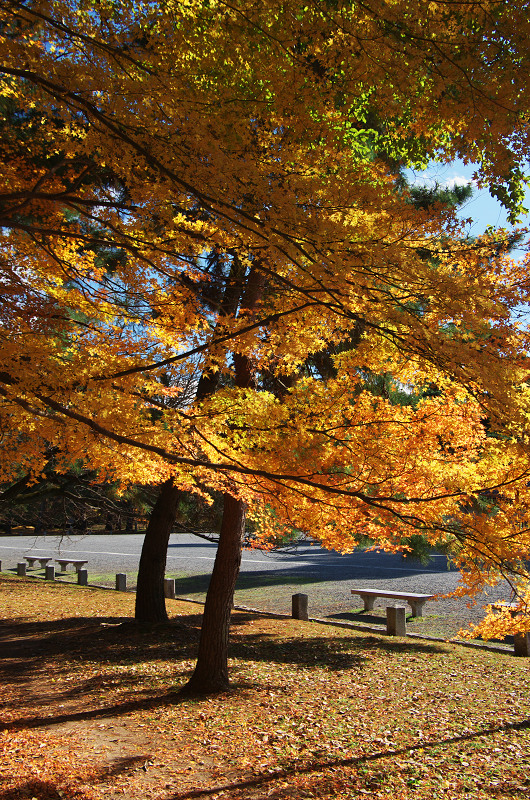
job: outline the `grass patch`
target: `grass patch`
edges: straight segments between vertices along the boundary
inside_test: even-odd
[[[197,797],[264,800],[388,798],[424,800],[435,798],[524,798],[530,793],[529,660],[414,640],[402,640],[292,620],[279,621],[247,613],[234,613],[231,650],[232,691],[216,698],[181,699],[175,691],[187,680],[193,667],[201,621],[196,606],[168,600],[171,622],[150,632],[132,623],[134,595],[0,576],[0,580],[1,724],[0,800],[51,799],[99,800],[103,798],[186,800]]]

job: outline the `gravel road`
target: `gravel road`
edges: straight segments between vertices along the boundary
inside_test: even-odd
[[[458,586],[459,572],[449,568],[445,555],[434,555],[428,566],[392,553],[358,552],[344,555],[305,543],[291,551],[269,553],[256,550],[244,550],[241,571],[236,590],[235,604],[289,614],[292,594],[301,591],[309,596],[310,616],[379,623],[389,600],[378,600],[373,612],[359,614],[362,603],[359,597],[351,596],[351,588],[373,587],[442,595],[454,590]],[[30,554],[63,558],[86,558],[89,582],[112,586],[116,572],[126,572],[129,587],[134,587],[143,534],[93,535],[56,538],[49,536],[20,536],[0,537],[0,557],[3,571],[16,571],[16,564]],[[215,556],[215,545],[191,535],[177,534],[171,536],[168,552],[166,576],[175,578],[177,595],[200,600],[204,598]],[[510,587],[506,584],[500,584],[481,597],[478,605],[469,609],[465,599],[441,599],[425,604],[423,619],[408,620],[412,630],[443,636],[454,635],[461,627],[482,617],[482,603],[510,599]],[[75,582],[75,574],[71,570],[59,579]],[[28,574],[43,577],[43,569],[28,570]]]

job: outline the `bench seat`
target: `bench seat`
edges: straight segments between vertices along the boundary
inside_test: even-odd
[[[62,572],[66,572],[68,564],[72,564],[77,572],[87,564],[89,560],[65,559],[60,559],[56,558],[55,560],[60,566]]]
[[[52,557],[44,557],[29,555],[25,555],[24,557],[27,562],[30,568],[32,568],[37,560],[40,564],[41,568],[44,569],[52,559]]]
[[[413,617],[419,617],[423,616],[423,606],[427,601],[432,599],[435,595],[407,592],[389,591],[380,589],[370,588],[351,589],[351,594],[360,596],[363,601],[365,611],[372,610],[374,605],[375,600],[379,597],[389,598],[404,601],[411,606]]]

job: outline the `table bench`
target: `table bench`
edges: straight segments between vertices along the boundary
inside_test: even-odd
[[[404,601],[411,606],[413,617],[419,617],[423,616],[423,606],[427,601],[432,599],[435,595],[405,592],[391,591],[370,588],[351,589],[351,594],[360,596],[364,604],[364,611],[372,610],[374,605],[375,600],[379,597],[389,598]]]
[[[42,569],[44,569],[52,559],[52,557],[28,556],[23,556],[28,563],[30,568],[33,568],[35,562],[38,561]]]
[[[55,561],[59,564],[61,568],[61,572],[66,572],[68,564],[72,564],[77,572],[87,564],[89,560],[64,559],[57,559],[56,557]]]

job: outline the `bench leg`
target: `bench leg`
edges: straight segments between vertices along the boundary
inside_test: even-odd
[[[410,604],[412,611],[412,617],[423,617],[423,609],[424,601],[412,601],[411,599]]]
[[[368,611],[373,610],[374,604],[376,598],[372,596],[368,595],[369,596],[361,594],[360,596],[363,601],[364,605],[364,611]]]

